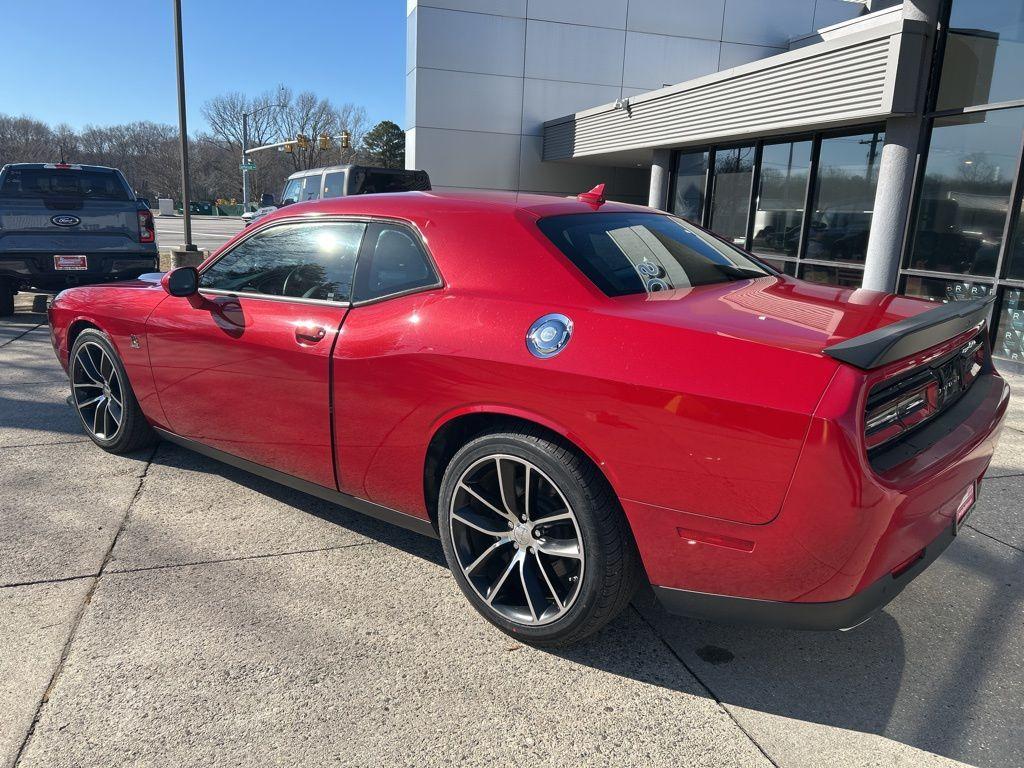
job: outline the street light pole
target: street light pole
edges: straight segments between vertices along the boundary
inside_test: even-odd
[[[250,197],[248,179],[248,169],[246,165],[248,161],[247,157],[248,141],[248,113],[243,113],[242,118],[242,160],[241,158],[242,171],[243,214],[249,212]]]
[[[198,250],[192,242],[191,229],[190,196],[190,184],[188,154],[188,147],[183,57],[181,11],[181,0],[173,0],[177,77],[178,104],[181,160],[182,194],[184,221],[184,250],[189,251]]]

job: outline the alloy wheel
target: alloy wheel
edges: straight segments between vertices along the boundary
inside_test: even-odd
[[[479,459],[464,471],[458,481],[450,506],[450,532],[459,567],[466,580],[489,608],[510,621],[533,626],[548,624],[560,618],[570,609],[579,593],[585,566],[583,541],[575,514],[557,485],[533,463],[516,456],[497,454]]]
[[[121,426],[124,412],[122,385],[115,366],[109,354],[97,343],[88,341],[80,345],[73,361],[71,378],[75,405],[86,428],[99,440],[111,440],[116,436]]]

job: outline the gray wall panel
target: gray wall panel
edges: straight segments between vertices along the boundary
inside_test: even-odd
[[[609,85],[621,85],[625,31],[530,20],[527,24],[526,61],[525,77]]]
[[[522,76],[526,20],[507,17],[419,7],[416,12],[417,39],[416,46],[417,66],[497,75]]]
[[[685,38],[636,32],[627,32],[625,62],[622,80],[624,86],[651,90],[716,72],[719,68],[721,42],[692,38]]]
[[[416,84],[417,126],[421,127],[519,134],[521,129],[523,78],[437,70],[421,67],[416,70],[417,78]]]
[[[627,30],[677,36],[702,38],[717,41],[721,39],[726,0],[629,0]]]

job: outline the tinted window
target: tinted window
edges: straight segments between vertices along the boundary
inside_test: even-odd
[[[1014,287],[1008,287],[1003,290],[1003,299],[997,327],[996,338],[994,349],[996,354],[1007,359],[1018,361],[1024,361],[1024,290]]]
[[[344,196],[345,172],[341,171],[325,174],[323,197],[324,199]]]
[[[772,274],[740,252],[677,218],[657,214],[631,213],[569,214],[542,219],[537,224],[543,232],[597,287],[610,296],[646,293],[762,276]]]
[[[806,189],[810,165],[811,141],[765,145],[762,150],[759,184],[754,221],[752,249],[755,254],[777,256],[781,255],[796,256],[799,244],[805,204]]]
[[[908,264],[911,268],[990,276],[994,275],[1008,210],[1024,121],[1024,109],[1009,109],[936,119],[933,127],[920,199],[913,251]]]
[[[409,230],[400,226],[384,224],[372,224],[368,229],[364,246],[361,253],[355,300],[360,301],[374,299],[423,287],[435,285],[439,282],[428,257],[415,235]]]
[[[130,200],[128,191],[118,174],[112,171],[35,168],[9,168],[3,177],[3,182],[0,188],[0,197],[11,198],[80,198],[125,201]]]
[[[247,238],[204,271],[200,279],[200,287],[235,292],[335,301],[348,301],[357,254],[366,224],[351,222],[325,222],[312,224],[304,223],[275,226]]]
[[[750,202],[752,174],[755,151],[753,147],[744,147],[735,149],[724,149],[716,151],[715,155],[710,229],[741,247],[745,244],[748,214]]]
[[[397,169],[353,168],[350,194],[366,194],[400,192],[431,189],[429,178],[424,171],[408,171]]]
[[[814,201],[808,233],[807,258],[863,263],[871,224],[879,164],[884,140],[884,133],[869,133],[857,135],[828,138],[822,141]]]
[[[1020,76],[1024,63],[1024,2],[1020,0],[954,0],[951,11],[937,106],[943,109],[1008,101],[1024,97],[1024,84]]]
[[[701,223],[708,159],[708,153],[704,151],[693,153],[677,154],[673,183],[673,196],[671,210],[675,215],[697,224]]]

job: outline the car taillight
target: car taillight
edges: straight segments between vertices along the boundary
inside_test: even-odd
[[[986,348],[981,338],[976,338],[956,352],[948,355],[929,367],[893,382],[883,382],[872,389],[866,406],[864,435],[866,447],[869,451],[892,441],[943,411],[967,391],[986,366],[987,358]]]
[[[932,379],[919,383],[911,379],[909,387],[901,387],[888,398],[879,402],[876,398],[865,415],[865,441],[869,451],[895,438],[926,420],[937,411],[939,402],[939,386],[936,380]]]
[[[138,211],[138,221],[140,233],[140,242],[145,243],[150,243],[155,241],[155,228],[154,219],[151,211],[147,209]]]

